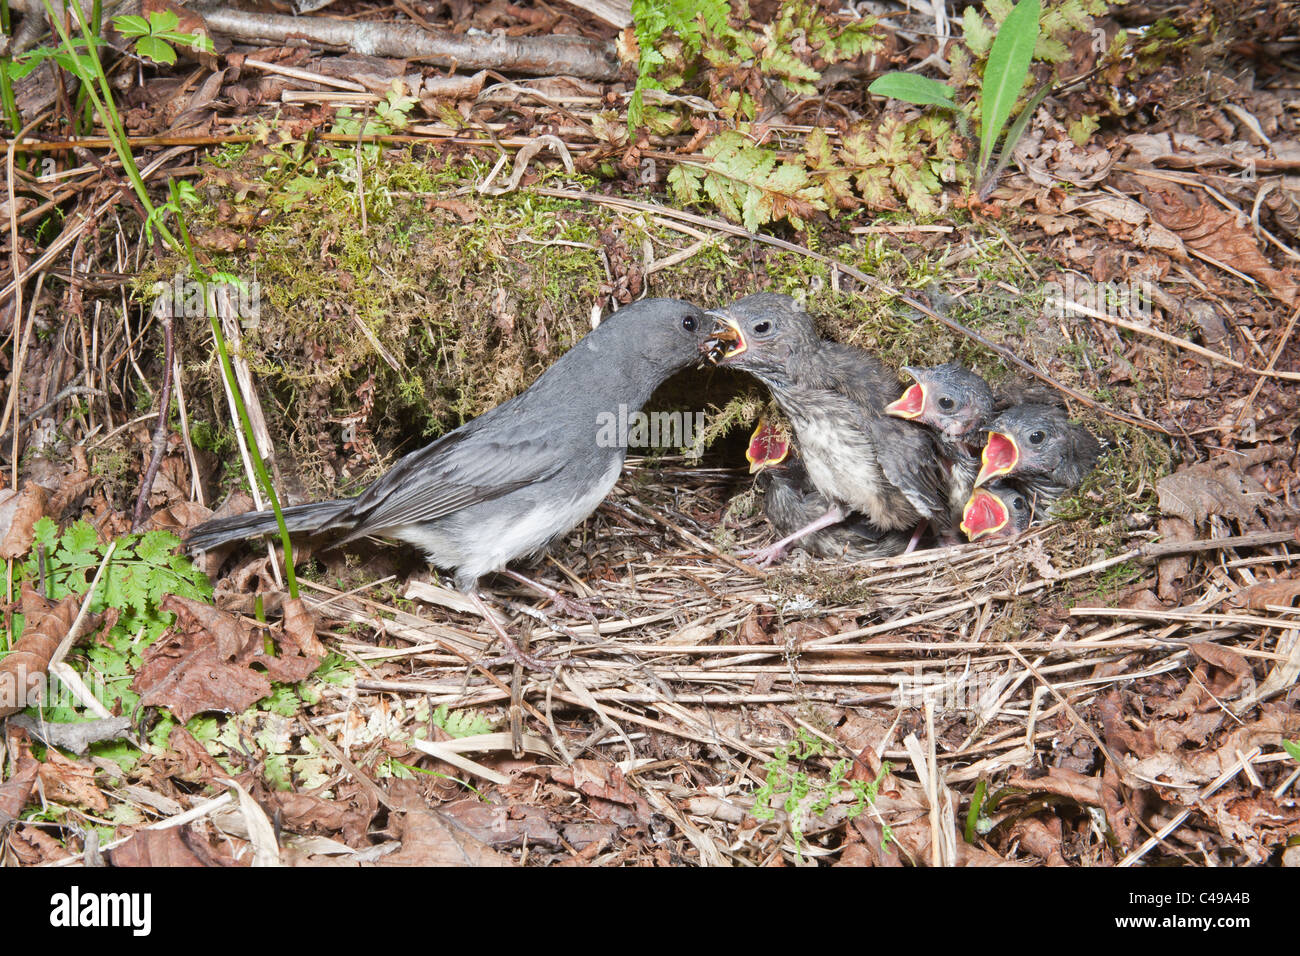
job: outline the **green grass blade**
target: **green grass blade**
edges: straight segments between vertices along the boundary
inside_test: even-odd
[[[1039,32],[1040,0],[1021,0],[1003,21],[994,40],[986,67],[981,92],[982,117],[979,168],[981,176],[986,172],[995,145],[1025,82]]]
[[[897,71],[882,75],[870,84],[867,91],[873,94],[894,98],[920,106],[933,105],[955,109],[954,90],[946,84],[933,79],[910,73]]]
[[[1015,146],[1030,120],[1050,91],[1051,87],[1049,83],[1043,83],[1039,89],[1022,110],[1008,132],[997,162],[989,173],[978,184],[978,195],[981,200],[986,200],[1012,157]]]

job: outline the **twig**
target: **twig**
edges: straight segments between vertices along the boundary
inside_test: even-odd
[[[1266,546],[1271,544],[1294,543],[1300,544],[1300,528],[1291,531],[1254,533],[1250,534],[1200,540],[1161,542],[1144,545],[1136,549],[1138,556],[1144,560],[1149,561],[1170,555],[1192,553],[1210,550],[1216,550]]]
[[[35,421],[45,412],[71,396],[81,394],[100,396],[105,394],[102,390],[87,386],[74,385],[66,387],[55,396],[33,410],[20,422],[20,427],[25,427]],[[7,428],[4,432],[0,434],[0,439],[8,437],[11,430]]]
[[[1297,320],[1300,315],[1300,305],[1290,315],[1286,328],[1279,339],[1266,367],[1260,375],[1244,403],[1234,422],[1234,428],[1239,426],[1252,407],[1264,383],[1264,375],[1273,372],[1277,361],[1293,333]]]
[[[1138,324],[1100,311],[1081,304],[1065,300],[1053,300],[1065,308],[1129,331],[1156,339],[1169,345],[1190,352],[1240,371],[1267,378],[1284,379],[1290,381],[1300,381],[1300,372],[1288,372],[1269,369],[1263,370],[1248,366],[1230,357],[1168,334],[1160,330]]]
[[[173,309],[168,293],[164,292],[155,300],[154,311],[162,326],[164,339],[164,361],[163,380],[159,395],[158,417],[152,435],[150,460],[143,476],[133,517],[132,530],[139,531],[142,527],[149,497],[166,448],[174,358]]]

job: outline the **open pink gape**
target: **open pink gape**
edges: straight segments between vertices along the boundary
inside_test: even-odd
[[[973,541],[985,536],[998,533],[1009,523],[1009,511],[999,497],[983,489],[976,489],[964,508],[960,529]]]
[[[995,477],[1011,473],[1018,463],[1020,456],[1017,444],[1011,436],[998,432],[990,432],[982,454],[982,466],[975,483],[978,486]]]

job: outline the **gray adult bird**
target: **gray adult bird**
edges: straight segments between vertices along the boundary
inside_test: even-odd
[[[832,507],[800,532],[805,535],[837,523],[856,510],[882,531],[917,528],[912,547],[927,520],[946,527],[951,519],[946,486],[934,441],[926,431],[882,413],[900,389],[896,376],[863,350],[820,339],[809,317],[790,296],[762,293],[740,299],[727,308],[708,312],[715,322],[705,355],[716,364],[745,370],[764,383],[793,426],[810,480]],[[753,554],[762,566],[780,557],[786,540]]]
[[[1095,465],[1102,449],[1096,438],[1082,426],[1071,423],[1064,408],[1050,404],[1028,403],[1011,407],[999,413],[987,425],[988,434],[981,456],[981,467],[975,482],[977,488],[999,477],[1013,478],[1032,500],[1036,509],[1042,514],[1058,499],[1078,486]]]
[[[832,504],[813,486],[801,457],[783,424],[764,417],[756,428],[746,452],[751,473],[757,473],[757,484],[762,492],[761,506],[770,524],[784,540],[818,557],[860,561],[902,554],[908,545],[909,536],[906,532],[880,530],[859,514],[852,513],[839,522],[808,534],[800,535],[800,531],[829,511]]]
[[[330,548],[370,536],[402,542],[421,548],[432,565],[453,570],[455,587],[468,595],[516,659],[538,665],[520,651],[482,601],[476,587],[481,576],[503,570],[516,559],[538,556],[595,510],[616,483],[628,449],[610,439],[616,417],[638,411],[662,382],[698,359],[710,327],[701,310],[686,301],[650,298],[623,308],[582,339],[522,393],[400,460],[356,498],[299,505],[283,510],[288,531],[317,539]],[[189,548],[205,549],[278,530],[273,513],[258,512],[206,522],[189,532]],[[513,572],[505,572],[558,600],[560,595]]]

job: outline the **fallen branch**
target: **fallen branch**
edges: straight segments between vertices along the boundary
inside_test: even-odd
[[[427,61],[439,66],[475,70],[489,68],[507,72],[549,76],[559,74],[599,80],[618,79],[622,71],[612,43],[568,36],[512,37],[502,34],[458,35],[405,24],[354,21],[325,17],[297,17],[247,12],[226,7],[217,7],[201,11],[207,25],[212,31],[243,42],[280,44],[302,42],[325,48],[351,50],[363,55]]]

